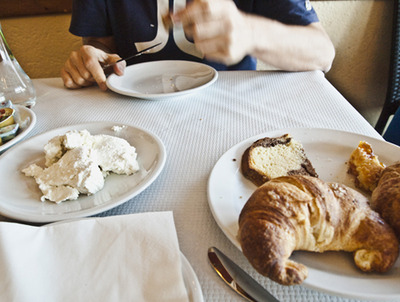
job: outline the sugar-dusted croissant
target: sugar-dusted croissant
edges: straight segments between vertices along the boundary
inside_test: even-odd
[[[393,228],[398,238],[400,239],[400,163],[395,164],[385,168],[382,173],[376,188],[372,193],[371,200],[371,207],[380,214],[385,221]]]
[[[301,264],[289,259],[293,251],[302,250],[318,252],[343,250],[354,253],[355,264],[363,271],[367,272],[371,271],[386,272],[391,268],[398,256],[398,247],[399,243],[393,231],[368,204],[368,200],[361,194],[352,189],[340,184],[332,183],[327,183],[317,178],[306,176],[286,176],[270,180],[256,190],[249,199],[240,213],[238,238],[244,254],[255,269],[261,274],[281,284],[286,285],[300,284],[307,276],[307,268]]]

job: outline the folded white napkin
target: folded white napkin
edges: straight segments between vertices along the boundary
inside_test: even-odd
[[[158,212],[99,218],[91,218],[37,227],[14,223],[0,222],[0,301],[50,301],[54,302],[63,301],[189,301],[183,278],[181,266],[181,257],[172,212]]]

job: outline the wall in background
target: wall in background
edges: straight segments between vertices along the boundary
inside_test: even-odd
[[[313,5],[319,15],[320,19],[334,43],[336,50],[336,56],[331,71],[327,73],[326,77],[353,105],[371,124],[375,125],[378,118],[385,98],[388,78],[393,14],[393,1],[378,0],[372,1],[332,1],[314,2]]]
[[[312,5],[317,12],[321,22],[335,45],[336,55],[332,68],[325,76],[361,114],[374,126],[379,116],[385,98],[388,78],[393,14],[393,1],[383,0],[370,0],[356,1],[312,1]],[[264,65],[260,63],[258,68],[263,69]]]
[[[23,17],[0,19],[3,32],[12,51],[22,67],[29,76],[33,78],[52,77],[59,77],[60,70],[72,50],[78,49],[81,44],[81,39],[72,35],[68,31],[70,19],[70,14],[62,14],[60,15],[51,15],[27,17]]]
[[[393,0],[369,0],[339,1],[311,1],[318,14],[323,25],[332,39],[336,49],[336,57],[331,70],[325,75],[328,79],[371,124],[375,124],[385,97],[389,64],[393,4]],[[79,48],[81,40],[68,32],[70,18],[68,14],[26,17],[8,18],[0,19],[3,31],[14,54],[24,69],[32,78],[49,77],[58,77],[61,69],[71,50]],[[259,64],[260,69],[264,69],[263,64]]]
[[[0,0],[0,18],[22,16],[28,16],[49,14],[62,13],[67,13],[72,11],[72,4],[73,0],[56,0],[58,1],[50,0],[12,0],[14,1],[6,0]]]

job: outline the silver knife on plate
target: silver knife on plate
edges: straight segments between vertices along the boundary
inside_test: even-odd
[[[277,299],[229,258],[219,250],[215,247],[210,247],[208,250],[208,258],[211,265],[220,277],[235,291],[244,298],[249,301],[256,302],[279,302]]]

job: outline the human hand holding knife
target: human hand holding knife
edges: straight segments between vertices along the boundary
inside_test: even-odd
[[[143,54],[160,45],[161,43],[162,42],[155,44],[140,51],[136,53],[135,54],[125,58],[122,58],[112,63],[104,65],[103,68],[104,69],[105,69],[114,65],[118,63],[119,62],[123,61],[127,61],[135,57],[139,56]]]

